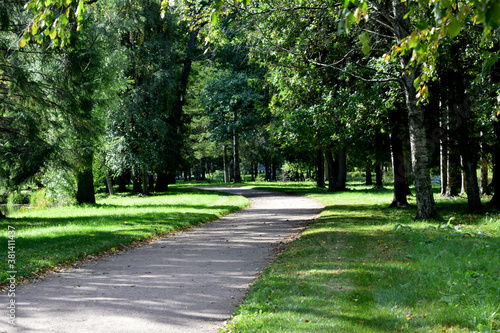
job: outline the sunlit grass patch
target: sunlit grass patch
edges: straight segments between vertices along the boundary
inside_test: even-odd
[[[245,206],[248,202],[245,198],[221,193],[172,186],[168,193],[146,197],[132,196],[115,196],[98,200],[97,204],[93,205],[72,206],[21,212],[12,215],[7,219],[0,222],[1,234],[0,238],[5,250],[0,252],[0,283],[7,282],[9,268],[7,253],[7,226],[15,227],[15,235],[16,277],[20,280],[33,278],[39,274],[62,265],[67,265],[91,255],[100,254],[107,251],[115,252],[126,247],[135,242],[139,242],[218,218],[222,215],[235,211]]]

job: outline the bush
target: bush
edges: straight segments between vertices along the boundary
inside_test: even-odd
[[[8,197],[8,193],[5,189],[1,188],[0,189],[0,204],[6,204],[7,202]]]
[[[45,192],[47,192],[45,188],[42,188],[32,194],[30,198],[30,206],[34,208],[45,208],[53,204],[53,201],[48,198],[46,194],[48,194]]]
[[[18,204],[29,204],[30,202],[30,193],[28,192],[17,191],[10,194],[7,200],[7,204],[11,205]]]
[[[57,205],[67,205],[75,203],[77,185],[76,181],[76,177],[73,170],[59,167],[56,165],[50,165],[44,169],[43,175],[40,181],[44,186],[46,190],[44,195],[50,203],[57,203]]]

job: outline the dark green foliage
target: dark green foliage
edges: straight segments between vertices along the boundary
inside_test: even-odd
[[[175,116],[173,109],[176,96],[177,82],[180,71],[180,61],[177,49],[175,17],[168,15],[165,20],[161,20],[158,14],[159,10],[159,4],[153,1],[145,1],[140,8],[130,7],[128,11],[120,13],[126,21],[121,37],[123,43],[128,49],[130,64],[127,71],[133,81],[129,90],[122,94],[122,103],[116,104],[107,117],[109,145],[107,149],[111,166],[120,173],[131,169],[148,172],[175,172],[181,161],[182,143],[183,137],[181,131],[182,123]]]

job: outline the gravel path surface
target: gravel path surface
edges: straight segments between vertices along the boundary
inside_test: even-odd
[[[242,211],[193,229],[165,237],[148,245],[75,268],[47,276],[44,281],[16,287],[16,327],[7,324],[9,300],[6,295],[1,295],[2,305],[0,324],[0,332],[216,332],[233,313],[250,284],[269,263],[275,253],[275,245],[301,231],[308,222],[317,217],[322,208],[320,204],[308,198],[243,188],[213,188],[218,190],[242,195],[250,199],[250,207]]]

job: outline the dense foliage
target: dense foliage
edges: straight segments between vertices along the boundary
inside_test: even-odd
[[[327,179],[331,191],[345,189],[347,169],[364,169],[369,184],[372,170],[376,171],[376,187],[383,187],[383,168],[392,165],[394,184],[394,206],[407,205],[406,197],[413,182],[417,201],[417,218],[427,219],[436,215],[431,179],[439,173],[443,196],[453,196],[466,191],[470,210],[481,210],[480,193],[489,193],[496,185],[488,182],[488,171],[500,165],[492,160],[499,156],[497,113],[499,7],[495,2],[416,1],[406,2],[296,0],[292,1],[178,1],[173,3],[150,0],[51,1],[30,2],[25,6],[15,2],[1,4],[2,44],[1,50],[2,106],[0,125],[2,164],[0,172],[3,194],[14,191],[23,184],[63,188],[80,202],[93,202],[93,192],[105,181],[110,192],[115,181],[123,191],[133,181],[135,191],[165,190],[182,170],[185,179],[205,179],[205,173],[224,168],[226,179],[239,180],[240,167],[255,179],[259,165],[265,166],[266,179],[275,179],[284,157],[288,163],[281,179],[315,177],[320,188]],[[481,161],[481,188],[476,172]],[[498,195],[491,202],[500,202]]]

